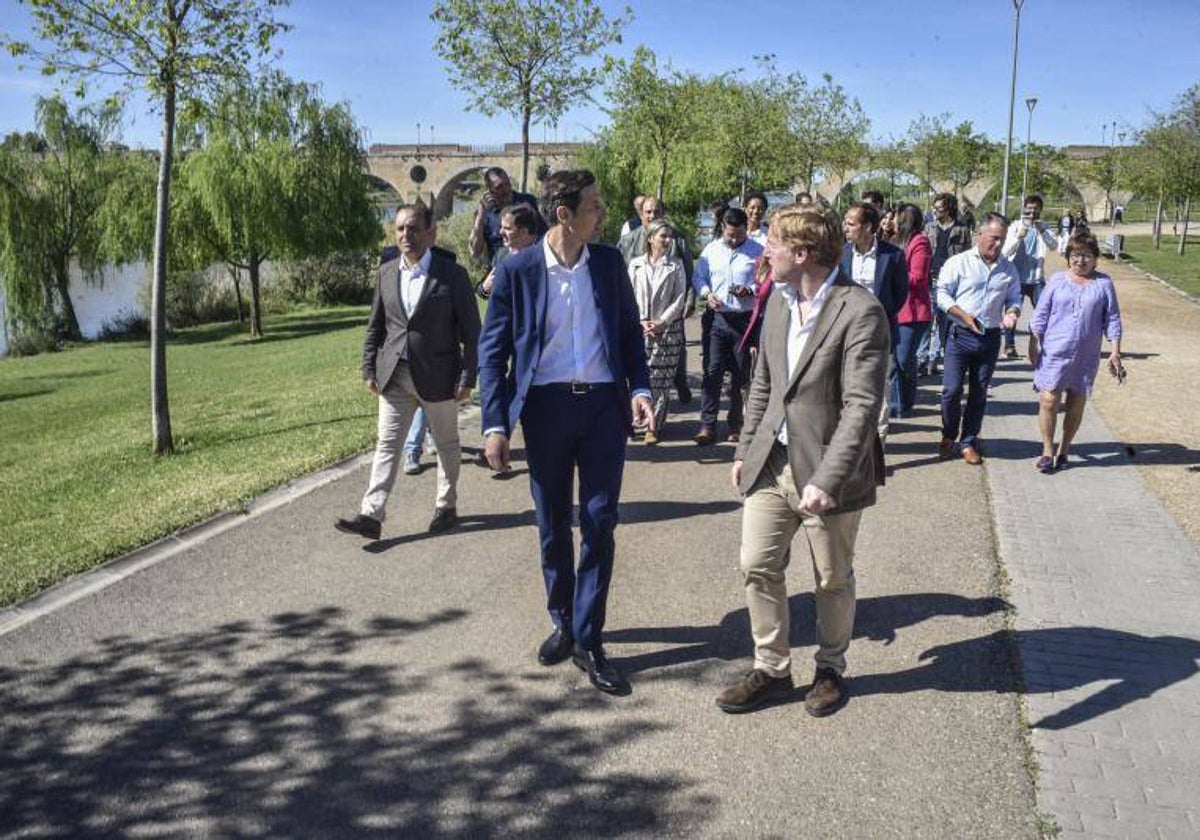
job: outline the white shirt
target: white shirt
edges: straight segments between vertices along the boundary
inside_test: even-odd
[[[401,256],[399,276],[401,301],[406,315],[410,317],[418,302],[426,281],[431,263],[432,255],[432,250],[428,248],[416,265],[410,267],[406,265],[405,257]]]
[[[1040,232],[1034,225],[1026,225],[1023,219],[1009,226],[1001,253],[1004,257],[1013,262],[1021,276],[1021,284],[1034,285],[1044,281],[1044,261],[1047,249],[1058,250],[1058,239],[1047,224]]]
[[[1011,308],[1019,313],[1022,295],[1017,269],[1002,254],[990,265],[983,260],[976,245],[971,250],[949,257],[938,276],[937,305],[944,313],[957,304],[966,314],[976,314],[984,329],[999,328],[1005,311]]]
[[[704,249],[697,263],[693,277],[693,284],[700,298],[705,298],[711,293],[718,295],[725,310],[750,312],[754,304],[754,295],[740,297],[732,294],[733,287],[742,286],[754,291],[758,288],[755,276],[755,264],[763,250],[763,246],[749,238],[733,250],[721,239],[712,240]]]
[[[811,300],[807,318],[802,317],[801,304],[803,300],[801,293],[790,284],[781,284],[779,289],[787,306],[789,314],[786,357],[789,384],[804,350],[808,340],[814,329],[820,312],[838,273],[836,266],[816,292]],[[787,437],[786,412],[777,435],[777,440],[785,446],[788,442]]]
[[[559,262],[545,237],[542,244],[547,268],[547,305],[541,354],[532,381],[533,385],[568,382],[597,383],[614,381],[605,351],[600,315],[596,303],[593,283],[588,266],[590,253],[585,244],[576,265],[568,267]]]
[[[747,237],[748,239],[757,243],[761,246],[765,247],[768,240],[768,227],[763,223],[757,230],[748,232]]]
[[[860,253],[855,246],[851,245],[852,257],[852,279],[858,284],[870,291],[874,292],[876,266],[877,260],[877,240],[873,239],[871,248],[866,253]]]

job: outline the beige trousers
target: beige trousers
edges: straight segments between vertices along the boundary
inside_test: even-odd
[[[456,487],[461,465],[461,449],[458,431],[458,406],[455,400],[429,402],[421,399],[417,393],[407,365],[400,365],[379,397],[377,440],[369,484],[361,504],[361,513],[383,522],[386,516],[386,503],[396,478],[402,454],[403,444],[417,406],[424,407],[430,430],[437,448],[437,508],[456,507]]]
[[[785,574],[790,560],[790,549],[797,531],[802,532],[815,577],[817,665],[842,673],[846,665],[845,654],[851,640],[855,611],[854,547],[862,511],[816,515],[799,513],[800,495],[794,483],[785,447],[775,445],[762,474],[744,501],[741,565],[755,648],[755,666],[775,676],[790,674],[789,611]]]

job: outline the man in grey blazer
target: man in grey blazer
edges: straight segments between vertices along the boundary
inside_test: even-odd
[[[890,341],[887,313],[871,291],[855,283],[839,266],[843,237],[837,214],[811,205],[785,208],[772,217],[765,254],[780,290],[768,298],[757,363],[749,392],[745,421],[732,470],[733,484],[744,496],[741,565],[755,646],[754,670],[718,696],[717,705],[726,712],[746,712],[792,693],[786,570],[795,533],[802,532],[816,577],[817,674],[805,697],[805,710],[816,717],[831,714],[845,704],[846,690],[842,677],[855,614],[854,548],[862,510],[874,503],[883,475],[883,453],[876,425],[884,396]]]
[[[437,448],[438,476],[435,512],[428,531],[445,531],[456,523],[456,486],[460,470],[461,452],[457,423],[457,405],[467,399],[476,379],[480,318],[467,271],[432,245],[437,235],[430,209],[421,203],[398,209],[395,220],[398,255],[380,266],[378,285],[364,341],[363,376],[368,391],[379,398],[378,437],[369,484],[357,517],[335,521],[336,529],[376,540],[380,536],[388,497],[394,484],[405,434],[418,406],[424,409]]]

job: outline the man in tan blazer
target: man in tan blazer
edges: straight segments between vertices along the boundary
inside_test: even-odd
[[[883,475],[883,454],[877,427],[887,376],[890,341],[887,314],[871,292],[852,281],[838,265],[843,243],[841,224],[835,213],[811,205],[783,208],[771,219],[766,254],[778,286],[768,299],[758,359],[749,392],[745,425],[732,470],[733,485],[745,496],[740,559],[755,646],[755,669],[717,697],[717,705],[726,712],[744,712],[789,695],[793,689],[788,632],[789,616],[785,575],[794,536],[801,531],[816,575],[817,674],[805,697],[805,710],[816,717],[831,714],[845,704],[846,690],[842,677],[855,614],[854,548],[862,510],[874,503]]]

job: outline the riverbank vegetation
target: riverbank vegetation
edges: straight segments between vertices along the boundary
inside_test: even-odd
[[[301,310],[265,319],[265,338],[252,342],[236,322],[179,330],[172,336],[172,409],[178,432],[172,457],[150,458],[145,444],[147,342],[98,343],[0,364],[0,428],[5,429],[0,461],[0,606],[12,603],[115,556],[242,503],[268,489],[368,448],[374,440],[376,407],[360,383],[361,345],[367,307]]]

